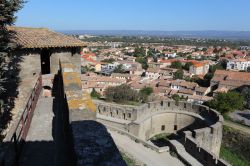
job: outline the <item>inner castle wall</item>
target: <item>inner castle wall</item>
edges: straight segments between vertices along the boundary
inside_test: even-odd
[[[181,102],[177,103],[171,100],[151,102],[138,106],[121,105],[113,103],[108,103],[98,100],[94,100],[97,107],[97,117],[100,122],[117,127],[126,131],[140,138],[140,139],[147,140],[151,138],[155,135],[162,133],[174,133],[182,131],[183,138],[182,142],[185,146],[185,141],[188,139],[192,140],[196,145],[197,147],[201,147],[209,151],[213,155],[218,157],[220,150],[222,137],[223,121],[223,117],[216,111],[205,106],[185,102]]]

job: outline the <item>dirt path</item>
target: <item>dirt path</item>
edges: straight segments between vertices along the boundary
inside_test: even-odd
[[[129,138],[129,137],[120,134],[114,131],[110,131],[109,129],[109,131],[117,146],[121,148],[127,153],[134,157],[135,159],[140,161],[148,166],[183,166],[183,163],[179,160],[178,159],[173,157],[167,152],[162,153],[158,153],[148,148],[147,148],[141,144],[137,143]]]
[[[243,126],[239,124],[229,121],[225,120],[224,123],[224,125],[235,129],[246,133],[250,134],[250,127]]]

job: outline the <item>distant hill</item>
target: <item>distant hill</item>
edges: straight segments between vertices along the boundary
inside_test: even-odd
[[[59,31],[66,34],[74,34],[79,35],[83,34],[96,35],[102,35],[121,36],[155,36],[174,37],[193,38],[204,38],[225,39],[240,40],[238,39],[250,40],[250,31],[212,31],[214,30],[208,31],[150,31],[130,30],[68,30],[64,31]]]

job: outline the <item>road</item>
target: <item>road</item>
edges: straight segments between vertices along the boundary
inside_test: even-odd
[[[123,150],[127,153],[134,157],[135,159],[140,161],[148,166],[184,166],[184,165],[181,161],[176,158],[172,157],[169,153],[170,152],[158,153],[150,149],[151,148],[147,148],[141,144],[136,142],[132,140],[128,137],[124,135],[122,135],[114,131],[109,130],[109,131],[117,146]]]

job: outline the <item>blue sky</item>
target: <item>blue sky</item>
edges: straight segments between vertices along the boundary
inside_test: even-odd
[[[237,30],[250,31],[250,0],[28,0],[23,9],[17,13],[18,18],[16,24],[17,26],[47,27],[56,30],[171,30]]]

